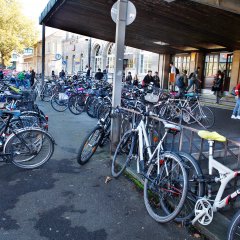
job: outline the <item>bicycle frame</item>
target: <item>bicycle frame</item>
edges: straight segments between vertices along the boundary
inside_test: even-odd
[[[139,157],[137,160],[137,173],[141,173],[140,165],[144,162],[144,158],[143,154],[144,144],[145,143],[147,150],[147,151],[149,158],[147,165],[149,165],[152,161],[157,152],[158,155],[157,161],[158,167],[158,172],[156,173],[160,174],[159,156],[160,156],[161,151],[163,151],[163,142],[165,138],[167,135],[167,130],[164,135],[153,152],[151,150],[149,140],[148,138],[146,129],[145,124],[143,120],[141,120],[136,130],[134,131],[138,132],[139,146]]]
[[[239,194],[240,196],[240,189],[229,195],[223,199],[221,201],[222,196],[227,185],[231,180],[240,175],[240,171],[235,172],[225,166],[217,161],[213,158],[213,147],[214,141],[208,141],[209,145],[209,175],[212,175],[213,171],[213,169],[217,170],[220,176],[219,178],[215,178],[215,182],[220,182],[221,184],[214,201],[213,207],[213,211],[216,212],[218,208],[222,208],[229,204],[230,200],[236,198]]]

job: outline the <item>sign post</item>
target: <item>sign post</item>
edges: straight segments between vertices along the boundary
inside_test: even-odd
[[[121,105],[121,92],[122,88],[123,66],[124,56],[125,42],[126,26],[130,24],[135,20],[136,16],[136,9],[134,5],[128,0],[118,0],[113,6],[111,11],[111,15],[113,20],[116,24],[116,34],[115,38],[116,50],[115,67],[113,85],[113,92],[112,105],[113,109]],[[111,132],[111,137],[112,143],[111,150],[113,150],[119,141],[120,135],[120,126],[119,119],[116,118],[112,119]]]

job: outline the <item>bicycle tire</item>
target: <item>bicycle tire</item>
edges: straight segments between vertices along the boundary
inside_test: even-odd
[[[83,165],[87,163],[91,158],[96,151],[102,138],[105,136],[103,136],[104,131],[102,127],[100,126],[96,126],[85,138],[82,143],[79,149],[77,157],[77,162],[81,165]],[[89,145],[91,147],[90,151],[84,159],[83,155],[84,151]],[[95,143],[90,145],[90,142],[94,136],[96,137],[95,138]],[[94,134],[97,133],[97,136]]]
[[[229,225],[228,230],[227,236],[227,240],[239,240],[240,238],[240,209],[234,216]]]
[[[129,163],[130,163],[134,147],[134,143],[135,139],[134,134],[136,134],[131,131],[133,130],[130,130],[126,132],[121,139],[117,147],[113,157],[111,171],[113,177],[118,178],[123,172],[126,168]]]
[[[51,86],[47,86],[47,85],[43,87],[45,88],[41,91],[40,96],[42,101],[46,102],[50,102],[51,98],[53,94],[53,92]]]
[[[101,103],[97,109],[97,117],[100,121],[101,118],[105,118],[105,117],[109,112],[110,110],[111,112],[111,105],[107,104],[103,102],[104,103]]]
[[[89,99],[87,102],[86,107],[86,113],[87,113],[89,117],[94,118],[96,118],[96,106],[98,102],[98,99],[96,98],[91,98],[93,99]]]
[[[205,192],[205,184],[203,180],[203,173],[196,159],[191,156],[190,154],[183,152],[178,152],[179,157],[180,156],[184,163],[185,167],[187,171],[188,179],[188,190],[187,197],[185,201],[184,205],[181,211],[175,219],[176,222],[185,222],[193,218],[195,213],[194,212],[195,204],[199,198],[203,197]]]
[[[84,94],[75,94],[71,96],[70,97],[68,103],[68,107],[71,113],[75,115],[79,115],[84,111],[85,107],[85,96],[82,95]]]
[[[51,157],[54,151],[54,141],[52,137],[46,132],[39,128],[30,128],[28,129],[22,129],[11,134],[7,140],[5,144],[3,153],[11,157],[11,162],[18,167],[25,169],[33,169],[41,166],[47,162]]]
[[[202,106],[200,111],[199,107],[196,114],[196,119],[207,129],[211,128],[214,124],[215,122],[215,118],[214,114],[211,109],[205,106]],[[202,110],[202,114],[201,112]]]
[[[153,163],[149,166],[146,177],[144,183],[144,201],[147,211],[152,218],[156,221],[160,223],[166,223],[176,218],[182,209],[187,196],[188,184],[187,172],[181,158],[177,155],[171,152],[164,152],[161,156],[162,165],[159,161],[160,167],[160,173],[158,176],[157,172],[158,164]],[[164,204],[164,209],[168,205],[172,209],[171,213],[161,209]],[[177,204],[173,202],[177,197],[175,196],[180,196],[179,202]],[[172,200],[167,200],[167,193],[171,199]],[[173,170],[180,170],[175,173],[174,174]],[[170,179],[166,180],[167,176]],[[171,198],[174,197],[174,200]]]
[[[60,100],[59,97],[59,93],[57,93],[53,95],[51,99],[51,105],[54,110],[58,112],[63,112],[67,110],[68,106],[68,100],[70,99],[66,99]]]

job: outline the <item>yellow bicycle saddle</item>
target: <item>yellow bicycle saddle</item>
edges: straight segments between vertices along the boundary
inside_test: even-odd
[[[213,132],[201,130],[202,131],[198,131],[198,135],[202,138],[208,140],[216,141],[221,142],[226,142],[226,137],[225,137],[221,135],[216,132]]]

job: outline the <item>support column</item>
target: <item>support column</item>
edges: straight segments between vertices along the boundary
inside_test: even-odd
[[[163,89],[168,89],[169,73],[169,67],[170,59],[170,55],[164,54],[160,54],[159,57],[159,73],[160,83],[160,87]]]
[[[232,69],[231,73],[230,86],[229,90],[230,92],[233,88],[234,87],[240,82],[240,50],[236,50],[235,52],[234,50],[233,57]]]
[[[118,15],[116,25],[116,34],[115,38],[116,46],[116,52],[114,77],[113,84],[113,94],[112,105],[113,109],[120,105],[121,103],[121,94],[122,84],[123,68],[124,50],[125,42],[126,26],[127,16],[128,0],[118,0]],[[112,120],[111,130],[112,150],[114,149],[116,145],[119,141],[120,135],[120,124],[119,119],[116,118]]]
[[[44,84],[45,70],[45,25],[43,22],[42,27],[42,88]]]

